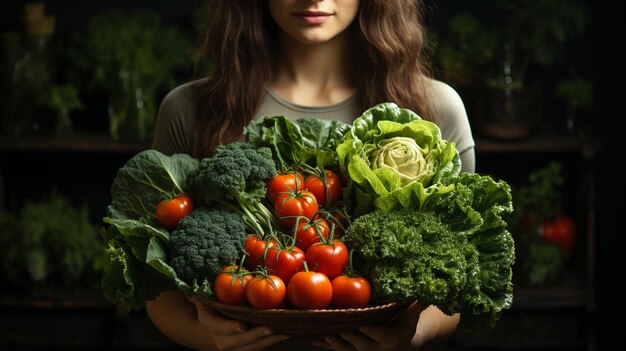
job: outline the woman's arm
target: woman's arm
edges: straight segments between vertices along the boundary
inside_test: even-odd
[[[460,315],[448,316],[433,306],[425,307],[417,302],[410,306],[389,325],[384,327],[376,326],[367,326],[359,329],[360,333],[342,333],[341,337],[329,336],[315,342],[316,345],[330,348],[336,351],[345,351],[352,350],[363,351],[367,350],[396,351],[422,350],[453,334],[457,327]]]
[[[459,322],[460,316],[458,313],[451,316],[447,315],[442,312],[435,306],[430,306],[421,312],[419,320],[416,327],[416,332],[411,342],[412,346],[416,349],[423,349],[428,346],[432,345],[453,334],[456,330]]]
[[[198,320],[196,307],[180,291],[168,291],[162,293],[154,300],[146,301],[146,308],[148,315],[156,327],[167,337],[174,342],[193,349],[207,349],[200,346],[205,345],[213,343],[208,334],[203,333]]]

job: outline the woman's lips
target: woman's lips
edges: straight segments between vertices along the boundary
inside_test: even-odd
[[[316,25],[321,24],[327,20],[331,15],[332,17],[332,13],[322,12],[310,12],[306,11],[308,12],[301,12],[293,14],[301,20],[308,24]]]

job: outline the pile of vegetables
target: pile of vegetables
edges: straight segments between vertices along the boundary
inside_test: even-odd
[[[438,126],[392,103],[382,103],[367,110],[351,124],[308,118],[291,121],[283,116],[269,116],[251,123],[243,130],[246,141],[220,145],[210,157],[199,160],[181,154],[166,156],[153,149],[138,153],[120,169],[112,187],[112,199],[101,235],[108,245],[109,267],[102,283],[106,296],[134,310],[163,291],[173,289],[231,304],[244,304],[259,308],[298,308],[302,309],[362,307],[389,302],[409,303],[415,300],[438,306],[445,314],[461,313],[461,329],[478,332],[489,330],[512,303],[512,267],[515,257],[514,243],[503,217],[512,212],[511,190],[506,182],[482,175],[461,173],[461,162],[454,143],[443,139]]]

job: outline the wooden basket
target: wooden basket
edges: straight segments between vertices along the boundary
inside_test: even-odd
[[[405,309],[405,305],[394,303],[364,308],[348,309],[332,309],[310,310],[286,309],[257,309],[245,306],[230,305],[211,300],[207,302],[211,307],[226,317],[238,320],[254,326],[265,325],[272,327],[276,334],[286,335],[303,338],[317,338],[329,335],[335,335],[345,332],[354,331],[363,325],[381,324],[387,322]]]

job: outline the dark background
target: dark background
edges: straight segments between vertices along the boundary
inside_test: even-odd
[[[568,47],[567,61],[574,64],[582,75],[592,80],[595,91],[594,110],[587,116],[600,146],[597,157],[594,161],[596,180],[596,221],[597,225],[596,282],[596,321],[599,349],[603,349],[622,340],[618,336],[623,332],[621,318],[623,294],[619,287],[623,287],[625,282],[622,242],[624,227],[617,219],[624,213],[624,177],[620,175],[623,157],[621,153],[623,146],[617,142],[624,137],[624,114],[622,105],[625,98],[623,82],[624,74],[623,35],[618,33],[624,23],[623,12],[614,5],[609,5],[605,2],[594,2],[588,1],[591,21],[582,37]],[[78,29],[93,15],[113,7],[132,9],[151,9],[160,13],[165,23],[175,25],[193,32],[191,21],[193,11],[202,3],[197,0],[173,1],[129,0],[89,1],[67,0],[48,0],[46,4],[47,13],[56,16],[58,35],[62,39]],[[458,12],[468,10],[486,19],[490,19],[493,1],[448,0],[444,1],[427,1],[429,24],[440,29],[446,19]],[[0,1],[0,31],[21,29],[21,11],[26,1]],[[546,76],[546,86],[553,85],[552,77],[549,71]]]

